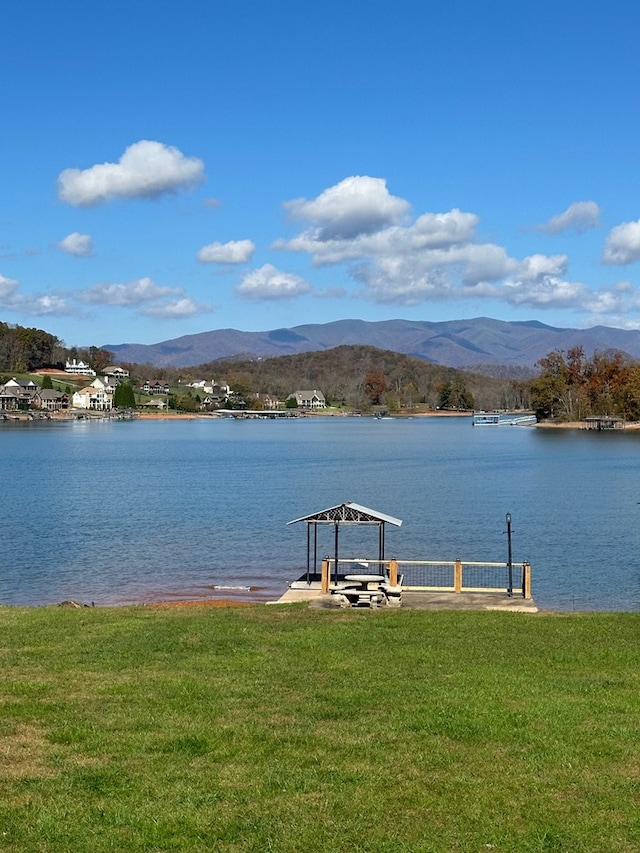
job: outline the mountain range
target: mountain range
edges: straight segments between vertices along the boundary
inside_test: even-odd
[[[596,351],[617,350],[640,359],[640,331],[598,326],[587,329],[557,328],[535,321],[510,322],[481,317],[472,319],[437,322],[395,319],[384,321],[342,320],[321,324],[309,324],[258,332],[246,332],[233,329],[222,329],[184,336],[154,344],[105,344],[104,348],[112,352],[119,362],[146,363],[159,367],[191,367],[225,358],[261,358],[332,349],[342,345],[367,345],[406,354],[434,363],[461,368],[482,365],[506,365],[532,368],[538,360],[552,351],[581,346],[588,357]]]

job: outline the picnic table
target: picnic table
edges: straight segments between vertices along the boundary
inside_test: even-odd
[[[361,575],[345,575],[345,585],[332,589],[332,596],[342,597],[342,603],[347,603],[351,606],[364,606],[374,607],[386,602],[386,594],[380,585],[385,583],[386,578],[380,575],[365,574]]]
[[[362,574],[352,574],[348,575],[345,575],[345,581],[351,584],[356,584],[358,588],[365,590],[370,589],[370,584],[375,584],[376,588],[381,584],[385,582],[386,578],[382,575]]]

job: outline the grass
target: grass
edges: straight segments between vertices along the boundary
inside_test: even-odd
[[[502,851],[624,852],[640,850],[640,654],[640,616],[633,614],[530,615],[486,612],[398,612],[314,611],[298,605],[222,608],[0,609],[0,851],[235,851],[377,851],[391,853]]]

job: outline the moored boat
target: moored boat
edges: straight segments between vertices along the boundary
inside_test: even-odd
[[[474,411],[472,422],[473,426],[530,425],[537,423],[537,419],[535,414],[531,412],[517,412],[495,411],[488,412],[484,411]]]

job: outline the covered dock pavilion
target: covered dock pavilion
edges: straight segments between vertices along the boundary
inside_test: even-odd
[[[338,581],[339,540],[340,528],[344,526],[366,525],[378,528],[378,560],[380,565],[385,561],[385,525],[390,524],[399,528],[402,524],[402,520],[352,502],[346,502],[293,520],[287,523],[292,524],[305,522],[307,526],[307,557],[306,580],[310,584],[313,575],[314,580],[319,577],[318,564],[318,525],[334,525],[334,552],[332,560],[334,567],[334,582]]]

